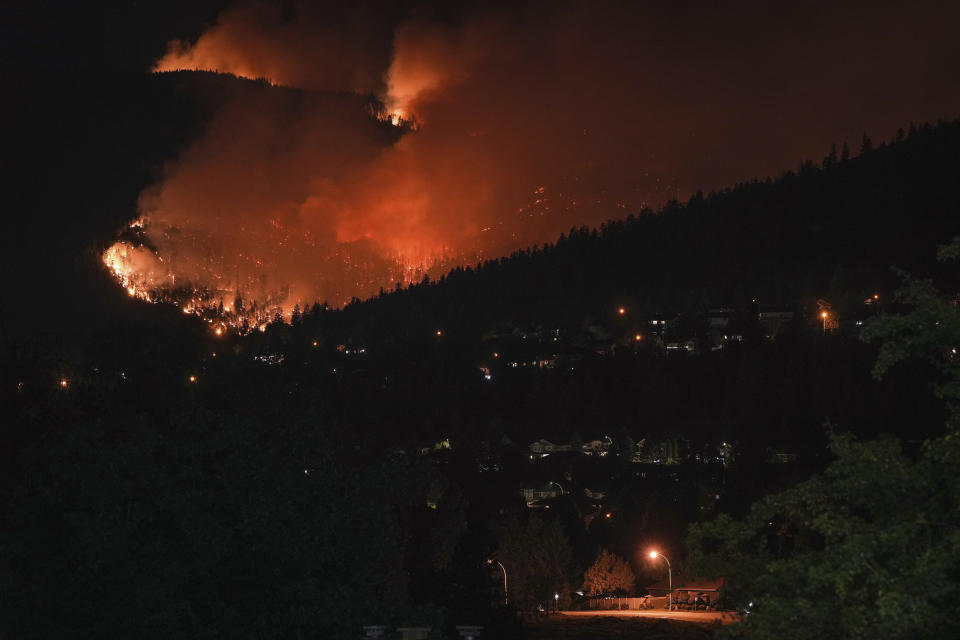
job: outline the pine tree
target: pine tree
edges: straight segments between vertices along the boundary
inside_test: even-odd
[[[824,158],[823,163],[823,167],[826,168],[836,164],[838,159],[838,155],[836,143],[832,143],[828,155]]]

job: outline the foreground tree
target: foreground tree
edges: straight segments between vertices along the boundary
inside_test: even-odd
[[[509,596],[511,605],[524,609],[532,610],[539,605],[547,607],[554,602],[555,595],[562,599],[561,605],[569,601],[572,555],[567,538],[558,522],[545,523],[540,517],[532,515],[525,525],[518,520],[512,520],[501,533],[497,556],[506,568],[509,578]]]
[[[313,419],[270,426],[248,417],[222,416],[222,422],[188,410],[165,415],[155,424],[143,413],[118,426],[105,419],[68,420],[74,411],[66,405],[52,410],[59,419],[32,424],[28,415],[15,426],[45,431],[48,436],[22,448],[8,473],[23,478],[0,494],[3,510],[0,540],[0,614],[5,638],[100,637],[354,638],[360,625],[371,620],[390,620],[409,608],[403,558],[396,494],[407,487],[400,469],[388,463],[370,463],[366,474],[348,474],[343,456],[333,456],[333,445]]]
[[[633,589],[635,582],[635,576],[629,564],[621,558],[603,549],[597,559],[585,572],[583,588],[585,595],[603,595],[628,592]]]
[[[923,358],[942,375],[935,394],[946,401],[950,413],[944,436],[926,441],[921,449],[908,456],[897,439],[885,438],[870,442],[857,442],[851,436],[831,434],[829,447],[836,460],[822,473],[786,491],[763,498],[739,522],[727,516],[691,528],[689,542],[697,572],[728,576],[728,596],[748,613],[741,624],[724,629],[726,636],[752,638],[873,638],[960,637],[960,622],[955,615],[960,597],[960,369],[955,350],[960,343],[960,312],[928,281],[907,278],[897,298],[911,309],[904,315],[880,318],[864,332],[864,338],[882,343],[874,373],[878,377],[906,358]],[[941,261],[960,256],[960,239],[940,249]]]

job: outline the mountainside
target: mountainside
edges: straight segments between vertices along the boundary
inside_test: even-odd
[[[454,326],[488,327],[500,322],[567,325],[610,314],[613,308],[626,304],[635,313],[651,315],[680,312],[701,312],[712,306],[741,306],[755,301],[758,305],[799,307],[824,297],[842,313],[878,290],[891,292],[897,281],[889,268],[893,266],[928,275],[937,271],[932,248],[960,231],[960,120],[898,133],[895,142],[874,148],[866,137],[858,156],[846,160],[834,150],[819,166],[805,161],[799,171],[694,198],[685,204],[671,203],[657,212],[647,210],[623,220],[610,222],[599,230],[575,229],[555,243],[452,272],[440,282],[349,307],[342,312],[343,328],[361,325],[382,336],[408,325],[415,331],[422,320],[442,321]]]
[[[0,160],[5,186],[5,224],[0,259],[5,275],[0,284],[0,314],[15,335],[77,327],[81,329],[103,327],[117,315],[140,314],[123,300],[125,295],[104,270],[100,253],[115,240],[118,232],[137,217],[140,193],[162,176],[167,164],[206,128],[219,109],[238,98],[256,99],[293,119],[305,109],[323,109],[360,118],[368,117],[372,97],[353,94],[309,92],[208,72],[154,73],[11,73],[1,76],[9,96],[0,109],[4,147]],[[388,144],[396,134],[394,126],[381,126],[382,144]],[[52,306],[61,313],[37,313]]]
[[[415,307],[414,326],[424,317],[485,325],[506,322],[574,324],[608,312],[610,304],[627,304],[646,313],[700,310],[711,305],[738,305],[758,299],[760,305],[796,305],[827,296],[835,306],[857,301],[859,294],[890,287],[890,264],[921,272],[933,268],[930,247],[960,231],[960,131],[960,124],[954,122],[900,132],[893,143],[874,148],[867,141],[852,160],[835,150],[819,166],[809,162],[775,180],[755,181],[610,223],[599,230],[577,229],[552,244],[450,273],[441,283],[345,310],[343,323],[389,333],[404,325]],[[212,73],[186,72],[163,74],[7,74],[5,80],[15,96],[4,105],[4,134],[7,150],[2,159],[7,188],[7,227],[2,254],[6,274],[0,294],[0,310],[11,333],[61,327],[64,319],[32,311],[52,305],[71,311],[70,325],[101,326],[117,314],[139,314],[144,310],[129,306],[102,267],[99,254],[136,214],[138,195],[161,175],[165,164],[203,129],[217,110],[237,95],[265,95],[294,114],[304,103],[324,101],[328,108],[361,113],[372,98],[348,94],[315,94]],[[398,133],[387,125],[383,132],[385,145]],[[385,312],[391,315],[389,326],[374,329]]]

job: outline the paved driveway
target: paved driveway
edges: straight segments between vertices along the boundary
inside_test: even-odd
[[[598,610],[576,611],[562,611],[559,615],[574,617],[599,617],[635,618],[642,617],[646,618],[667,619],[680,621],[695,622],[706,624],[716,623],[725,624],[735,622],[739,619],[733,612],[713,611],[672,611],[656,610]]]

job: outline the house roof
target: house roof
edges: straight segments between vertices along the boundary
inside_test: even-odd
[[[673,582],[673,591],[718,591],[723,585],[725,580],[722,578],[678,580]],[[670,589],[668,580],[663,580],[647,586],[647,590],[662,591],[666,591]]]

